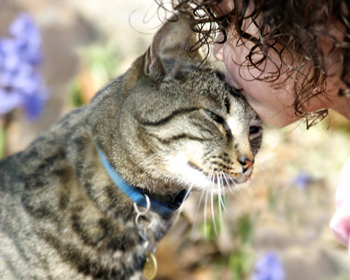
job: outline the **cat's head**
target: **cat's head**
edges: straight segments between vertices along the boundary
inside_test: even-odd
[[[157,182],[168,182],[169,189],[181,187],[196,189],[212,188],[217,189],[223,186],[239,184],[245,182],[252,174],[255,156],[261,144],[262,136],[261,121],[242,96],[227,85],[223,74],[214,70],[199,66],[203,59],[199,51],[190,52],[198,37],[191,29],[191,19],[178,15],[177,21],[169,20],[158,32],[146,54],[139,58],[125,75],[124,86],[125,98],[121,107],[120,124],[123,135],[123,144],[130,160],[135,165],[133,170],[147,175],[151,180],[144,180],[148,188],[157,187]],[[153,186],[149,186],[150,181],[155,182]]]

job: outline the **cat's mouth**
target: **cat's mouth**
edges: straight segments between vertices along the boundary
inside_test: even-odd
[[[198,171],[208,178],[208,183],[210,183],[214,184],[220,188],[221,187],[234,187],[235,185],[244,183],[249,179],[251,171],[249,174],[239,173],[228,173],[224,171],[214,169],[210,172],[208,172],[200,167],[196,164],[188,160],[187,164],[192,168]]]

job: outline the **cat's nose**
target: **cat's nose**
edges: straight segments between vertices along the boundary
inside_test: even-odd
[[[238,160],[242,166],[243,168],[243,173],[245,173],[254,163],[254,159],[252,160],[245,156],[241,156]]]

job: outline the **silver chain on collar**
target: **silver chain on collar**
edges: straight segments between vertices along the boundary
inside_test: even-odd
[[[138,206],[134,201],[134,208],[137,214],[135,218],[135,224],[138,230],[140,237],[145,241],[143,246],[145,253],[146,259],[145,263],[143,267],[143,274],[147,280],[153,280],[157,272],[157,262],[154,254],[156,250],[156,244],[153,232],[150,229],[154,221],[151,221],[147,226],[143,226],[140,222],[140,217],[145,217],[148,212],[149,212],[151,207],[151,203],[149,198],[146,194],[145,196],[147,204],[145,209],[142,212],[138,207]]]

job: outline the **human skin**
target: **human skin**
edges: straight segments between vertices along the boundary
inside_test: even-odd
[[[227,40],[224,44],[215,43],[213,49],[214,54],[217,59],[224,62],[226,69],[226,79],[229,85],[240,91],[267,126],[276,128],[280,128],[288,125],[300,119],[296,114],[293,106],[295,97],[294,88],[294,83],[292,78],[287,79],[286,74],[281,74],[278,80],[272,83],[269,83],[263,80],[257,80],[256,77],[262,78],[267,73],[276,71],[276,65],[281,65],[281,61],[276,53],[268,52],[269,59],[263,66],[264,70],[262,71],[253,67],[244,67],[247,63],[245,58],[249,53],[249,48],[254,45],[247,41],[243,44],[235,33],[234,29],[229,27],[227,31]],[[345,87],[340,78],[341,66],[339,54],[335,52],[334,54],[325,56],[326,60],[327,77],[326,92],[311,99],[307,104],[306,108],[307,112],[314,112],[321,109],[333,109],[345,117],[350,121],[350,99],[338,96],[338,90]],[[334,36],[338,41],[342,41],[344,36],[338,27],[330,25],[327,31]],[[326,55],[331,48],[333,42],[326,38],[319,38],[319,43]],[[225,0],[219,6],[220,11],[225,14],[232,10],[233,6],[232,0]],[[247,21],[243,25],[247,33],[258,37],[258,29]],[[282,73],[288,68],[288,63],[292,61],[290,57],[285,56],[283,59]],[[223,35],[219,34],[216,42],[222,41]]]
[[[349,254],[350,252],[350,189],[349,185],[350,179],[350,158],[349,158],[342,170],[339,180],[338,187],[336,193],[336,211],[333,216],[330,222],[330,226],[336,238],[340,241],[345,245],[349,247]]]
[[[263,77],[276,70],[275,65],[281,65],[280,58],[274,53],[268,52],[269,59],[264,66],[262,71],[252,67],[248,68],[244,66],[246,62],[245,58],[249,53],[252,43],[239,41],[238,37],[235,33],[234,28],[230,27],[227,30],[227,39],[224,44],[216,43],[213,50],[215,57],[219,60],[224,62],[226,67],[226,79],[229,85],[241,92],[266,125],[275,128],[281,128],[290,124],[300,119],[296,114],[293,106],[295,95],[293,75],[289,80],[285,74],[281,74],[280,78],[274,83],[268,83],[265,81],[256,79],[253,77]],[[339,89],[344,89],[345,87],[340,78],[341,68],[341,59],[338,51],[330,53],[334,41],[329,38],[334,38],[339,42],[344,41],[344,33],[341,31],[343,27],[339,25],[333,25],[329,24],[325,26],[330,37],[318,37],[317,43],[321,48],[325,56],[325,68],[327,72],[326,85],[326,91],[319,95],[310,99],[305,108],[307,112],[314,112],[321,109],[333,109],[349,120],[350,120],[350,99],[346,97],[340,97],[338,94]],[[350,191],[349,185],[350,179],[350,158],[344,168],[341,175],[336,193],[336,210],[330,222],[330,227],[337,239],[349,248],[350,255]],[[258,31],[256,27],[249,22],[245,22],[242,27],[248,33],[258,38]],[[227,13],[233,9],[232,0],[224,0],[219,7],[223,14]],[[292,61],[291,57],[283,57],[284,67],[281,68],[282,72],[288,68],[288,63]],[[219,35],[216,41],[219,42],[223,40],[223,35]],[[278,83],[283,86],[276,87]],[[291,54],[296,57],[298,54]]]

